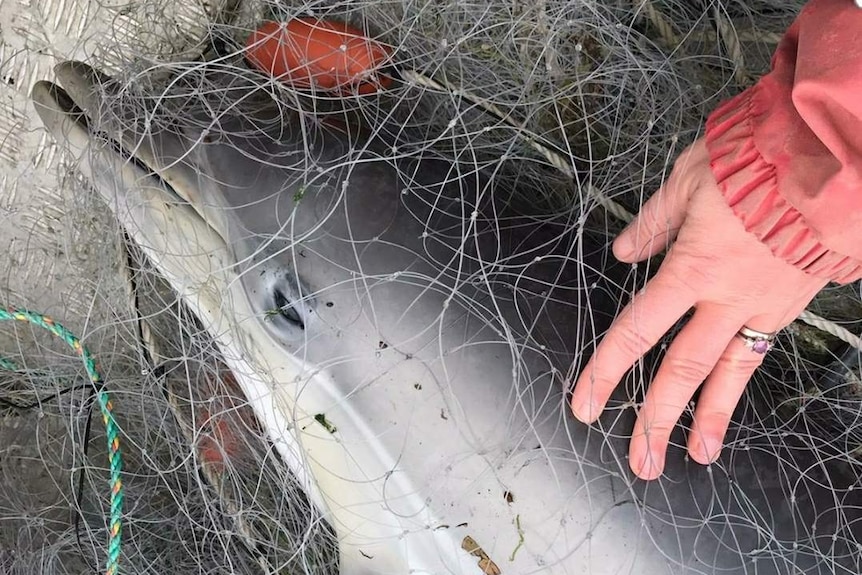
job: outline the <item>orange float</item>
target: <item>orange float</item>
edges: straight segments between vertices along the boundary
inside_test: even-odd
[[[367,37],[359,30],[344,23],[308,18],[298,18],[285,22],[267,21],[248,37],[246,44],[246,57],[255,68],[297,88],[334,92],[369,94],[389,87],[393,79],[380,74],[380,70],[390,60],[390,50],[382,44]]]

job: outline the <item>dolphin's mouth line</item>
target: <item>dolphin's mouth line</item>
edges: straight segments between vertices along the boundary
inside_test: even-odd
[[[72,121],[89,134],[92,142],[98,142],[109,147],[118,157],[127,162],[156,179],[166,192],[172,194],[177,201],[188,204],[197,212],[195,206],[182,197],[168,181],[161,177],[158,171],[141,159],[126,149],[120,141],[112,136],[106,131],[94,127],[89,116],[75,101],[73,97],[60,86],[54,83],[50,83],[50,93],[58,109],[62,112]]]
[[[117,160],[132,166],[139,172],[153,179],[152,183],[158,186],[176,202],[189,206],[204,223],[219,235],[227,245],[229,240],[210,224],[205,215],[191,200],[177,190],[167,178],[161,176],[159,172],[144,159],[128,150],[120,139],[112,136],[110,131],[98,128],[85,109],[76,102],[74,97],[60,85],[46,82],[43,86],[47,88],[51,103],[70,122],[87,134],[90,144],[103,147],[104,151],[115,156]],[[261,320],[270,321],[279,316],[293,329],[305,332],[308,321],[298,309],[295,299],[300,299],[295,294],[292,298],[290,292],[299,290],[291,290],[274,286],[272,289],[270,305],[261,311]]]

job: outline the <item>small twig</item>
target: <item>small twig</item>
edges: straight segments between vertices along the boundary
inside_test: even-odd
[[[518,514],[515,519],[515,524],[517,529],[519,540],[516,546],[509,557],[509,561],[513,562],[517,553],[523,545],[525,541],[524,532],[521,527],[520,520],[520,515]]]

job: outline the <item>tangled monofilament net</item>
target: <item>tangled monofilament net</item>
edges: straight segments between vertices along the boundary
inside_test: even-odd
[[[399,152],[441,157],[494,175],[500,193],[515,192],[515,201],[538,205],[549,218],[566,212],[582,234],[606,246],[624,224],[609,208],[609,199],[633,213],[666,177],[678,153],[701,134],[706,113],[762,75],[779,38],[803,3],[781,1],[452,1],[266,2],[236,0],[190,5],[154,0],[117,8],[99,7],[116,16],[114,33],[104,34],[89,62],[121,80],[123,122],[158,112],[179,125],[188,120],[184,110],[205,101],[230,108],[231,86],[256,82],[284,106],[311,114],[340,110],[397,139]],[[331,573],[338,570],[333,531],[306,498],[303,483],[292,475],[269,443],[206,331],[123,236],[95,195],[66,167],[65,185],[76,193],[64,207],[75,226],[62,233],[60,259],[101,260],[91,274],[70,289],[88,302],[87,315],[73,326],[98,357],[115,400],[124,440],[126,502],[124,570],[129,573]],[[91,410],[91,393],[78,358],[29,328],[5,326],[0,355],[16,364],[0,375],[3,459],[0,504],[0,570],[5,573],[78,573],[103,564],[108,499],[103,431]],[[765,532],[764,540],[776,540],[766,561],[790,565],[800,554],[817,560],[825,574],[862,556],[852,492],[860,487],[862,383],[858,367],[832,363],[843,351],[839,341],[800,323],[788,328],[750,387],[727,437],[727,448],[742,461],[751,450],[777,453],[782,464],[769,479],[786,485],[787,496],[801,501],[818,489],[834,493],[834,508],[815,511],[829,517],[831,546],[821,544],[810,509],[800,509],[794,538]],[[240,56],[245,38],[263,19],[286,20],[301,14],[346,21],[391,45],[400,77],[393,89],[379,96],[339,98],[303,93],[248,69]],[[860,333],[859,287],[825,290],[811,309]],[[657,261],[608,276],[605,287],[620,309],[656,267]],[[657,352],[636,367],[625,391],[635,402],[643,393],[669,334]],[[15,283],[4,304],[41,308]],[[568,171],[553,165],[535,144],[569,160]],[[7,275],[21,264],[8,254]],[[654,489],[671,488],[672,479],[660,479]],[[579,355],[591,351],[591,342],[579,342]],[[64,307],[55,304],[49,312],[61,319]]]

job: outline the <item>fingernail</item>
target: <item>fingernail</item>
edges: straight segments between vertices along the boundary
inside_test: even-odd
[[[641,462],[632,462],[641,464],[639,468],[633,466],[633,470],[638,477],[645,480],[654,480],[661,476],[665,464],[664,455],[658,450],[647,451]]]
[[[722,448],[722,440],[713,436],[705,436],[700,438],[701,446],[701,452],[707,462],[711,463],[717,460]]]
[[[584,400],[580,400],[578,404],[573,403],[572,409],[574,414],[577,419],[584,423],[590,423],[596,419],[601,411],[600,408],[596,402],[590,398]]]
[[[631,226],[630,223],[621,233],[614,242],[614,251],[618,259],[629,259],[633,256],[635,249],[634,240],[633,238],[634,234],[628,233]]]

